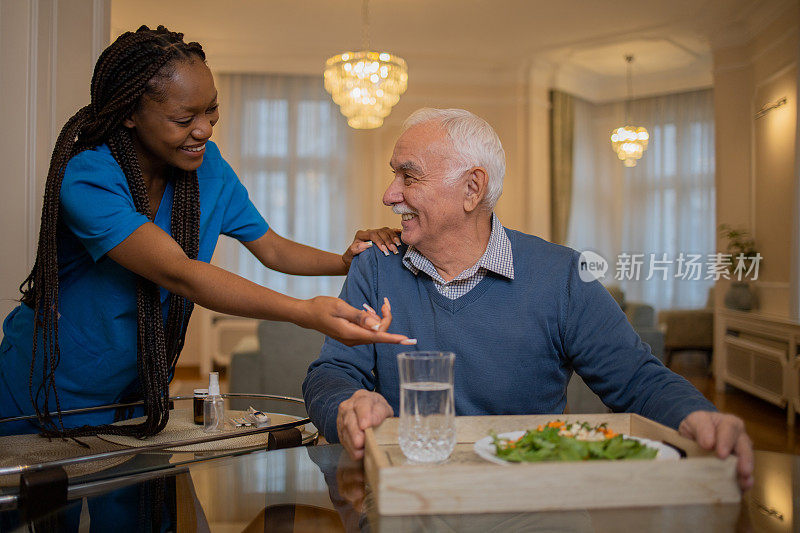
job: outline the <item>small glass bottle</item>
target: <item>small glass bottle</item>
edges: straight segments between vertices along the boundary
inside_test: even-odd
[[[220,394],[218,372],[210,372],[208,396],[204,400],[204,431],[208,433],[217,433],[222,431],[224,424],[225,409],[224,404],[224,400]]]
[[[204,425],[204,401],[208,394],[208,389],[194,389],[193,394],[193,415],[194,423],[198,425]]]

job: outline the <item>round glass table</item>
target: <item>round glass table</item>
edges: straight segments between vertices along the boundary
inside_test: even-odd
[[[0,530],[28,529],[78,531],[135,530],[186,531],[481,531],[580,531],[595,532],[626,530],[643,531],[794,531],[800,528],[800,456],[760,451],[756,452],[755,486],[737,504],[652,507],[550,512],[391,517],[377,515],[361,462],[351,461],[340,445],[317,445],[275,450],[248,450],[177,462],[169,453],[144,452],[131,458],[139,466],[128,465],[119,476],[108,476],[94,481],[85,478],[79,490],[70,490],[70,502],[53,512],[36,518],[31,522],[24,521],[19,508],[0,513]]]

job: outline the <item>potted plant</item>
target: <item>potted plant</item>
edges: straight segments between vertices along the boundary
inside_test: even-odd
[[[748,281],[758,269],[753,269],[755,261],[761,262],[761,257],[756,248],[755,242],[746,230],[735,228],[727,224],[721,224],[718,229],[719,235],[727,240],[726,253],[731,254],[731,262],[727,267],[728,274],[732,282],[724,298],[724,303],[726,307],[737,310],[748,311],[757,307],[757,298],[755,293],[751,288]],[[739,257],[744,257],[740,264]]]

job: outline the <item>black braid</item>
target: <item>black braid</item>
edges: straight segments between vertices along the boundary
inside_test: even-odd
[[[21,286],[22,302],[34,309],[33,347],[29,385],[30,396],[44,436],[72,437],[103,433],[148,436],[161,432],[168,420],[168,389],[170,373],[182,349],[193,303],[175,294],[170,294],[166,329],[163,320],[158,286],[141,277],[137,286],[137,367],[140,394],[144,401],[146,420],[140,424],[123,426],[103,425],[64,429],[55,378],[60,356],[58,340],[58,287],[57,226],[59,222],[59,203],[61,184],[68,161],[81,151],[106,143],[125,175],[137,210],[153,221],[147,190],[129,130],[122,125],[123,120],[133,114],[145,94],[156,100],[163,99],[163,80],[173,74],[176,62],[196,59],[205,60],[205,54],[197,42],[184,43],[182,33],[171,32],[161,25],[155,31],[143,25],[137,31],[124,33],[102,53],[96,64],[91,84],[91,103],[80,110],[63,127],[54,148],[46,183],[37,255],[33,270]],[[197,259],[199,247],[199,187],[196,173],[173,169],[174,190],[171,224],[172,235],[190,258]],[[33,383],[41,333],[42,381],[34,395]],[[49,402],[51,393],[56,404],[57,422],[53,420]]]

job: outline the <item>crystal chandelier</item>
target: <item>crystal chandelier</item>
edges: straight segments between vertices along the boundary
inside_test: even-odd
[[[380,127],[385,119],[406,89],[408,77],[406,64],[403,59],[387,52],[375,52],[369,50],[369,21],[368,0],[364,0],[362,7],[362,51],[341,53],[327,59],[324,74],[324,87],[332,96],[333,101],[340,106],[341,113],[348,119],[348,126],[357,129],[371,129]]]
[[[627,63],[627,98],[625,106],[625,125],[615,129],[611,134],[612,147],[616,154],[626,167],[634,167],[643,154],[647,147],[649,139],[649,135],[646,128],[626,125],[631,123],[630,118],[630,102],[632,98],[632,75],[631,70],[633,59],[633,55],[626,55],[625,59]]]

